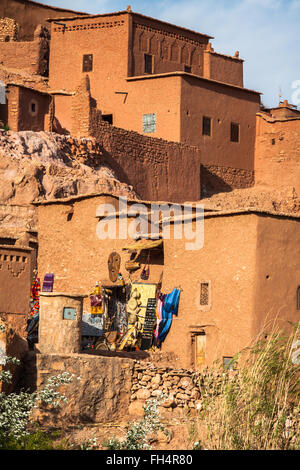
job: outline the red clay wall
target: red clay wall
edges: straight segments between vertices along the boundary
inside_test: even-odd
[[[253,309],[253,280],[255,276],[257,223],[255,215],[232,215],[226,216],[205,217],[204,222],[204,248],[197,250],[186,250],[186,240],[164,240],[164,261],[163,292],[169,292],[178,285],[183,289],[180,295],[179,313],[177,318],[173,316],[172,326],[162,347],[164,352],[173,352],[179,356],[178,366],[189,368],[193,362],[191,342],[191,333],[203,330],[206,336],[206,365],[210,365],[218,358],[231,357],[251,341],[251,332]],[[201,282],[210,282],[210,294],[207,306],[200,306],[200,288]],[[195,232],[195,223],[192,228]]]
[[[46,273],[53,272],[55,276],[54,287],[55,292],[64,292],[84,294],[89,294],[94,287],[97,281],[109,280],[107,262],[109,254],[113,251],[117,251],[121,257],[121,265],[120,270],[126,281],[128,281],[128,273],[125,268],[125,263],[131,256],[121,249],[133,241],[129,238],[125,239],[111,239],[101,240],[97,237],[96,230],[98,222],[96,215],[97,208],[104,203],[113,205],[119,212],[119,203],[118,198],[110,196],[99,196],[67,202],[43,205],[38,207],[38,234],[39,242],[38,265],[39,275],[42,280]],[[161,257],[151,255],[149,283],[158,283],[163,268]],[[83,314],[90,313],[90,300],[85,298]],[[73,206],[73,217],[68,221],[68,214]],[[132,276],[132,280],[139,280],[140,270],[136,279],[135,272]],[[120,220],[116,219],[117,234]],[[142,259],[146,262],[147,258]],[[129,222],[133,221],[132,217]]]
[[[1,60],[4,66],[8,68],[16,69],[20,69],[27,73],[38,74],[39,70],[39,42],[0,42],[0,52]]]
[[[149,54],[153,56],[153,73],[163,73],[175,71],[184,71],[184,65],[191,66],[191,73],[202,76],[203,74],[203,53],[209,38],[204,36],[200,37],[190,32],[185,32],[171,25],[163,25],[157,21],[138,16],[133,14],[132,43],[132,68],[128,76],[140,75],[144,75],[144,54]]]
[[[3,246],[0,247],[0,271],[1,281],[0,312],[5,313],[24,314],[28,313],[31,282],[31,249],[18,248],[13,246]]]
[[[27,0],[1,0],[0,5],[0,17],[5,17],[14,18],[19,25],[19,39],[23,41],[31,41],[33,38],[33,34],[36,27],[40,24],[47,26],[48,24],[46,20],[49,18],[66,17],[77,15],[84,15],[84,13],[80,13],[51,6]]]
[[[128,59],[128,16],[125,14],[112,17],[102,17],[87,19],[67,21],[64,33],[62,27],[52,23],[51,30],[50,64],[50,88],[57,90],[75,91],[87,73],[90,78],[91,95],[97,102],[97,107],[105,114],[111,113],[111,109],[117,109],[120,105],[120,96],[114,92],[124,91],[124,79],[127,75]],[[82,71],[83,54],[93,54],[93,70],[89,73]],[[64,123],[60,124],[65,127]]]
[[[279,328],[287,330],[290,328],[289,322],[296,324],[299,320],[299,311],[297,308],[297,289],[300,284],[299,248],[300,246],[300,219],[272,217],[266,217],[261,214],[258,218],[257,263],[255,282],[255,297],[253,315],[253,337],[255,337],[262,331],[271,332],[275,321]]]
[[[0,42],[0,54],[2,65],[7,68],[20,70],[24,73],[42,75],[48,76],[49,46],[49,35],[48,30],[40,26],[36,28],[34,35],[34,40],[29,42],[20,42],[16,41],[12,42]]]
[[[257,133],[255,153],[255,176],[256,184],[276,187],[285,186],[293,186],[300,192],[300,150],[299,146],[300,132],[300,119],[295,118],[281,119],[273,119],[257,115]]]
[[[9,86],[8,101],[9,104],[8,109],[8,124],[10,129],[14,131],[31,130],[36,132],[46,130],[50,130],[50,106],[51,98],[48,94],[43,94],[31,89],[11,85]],[[32,104],[35,104],[35,112],[32,111]]]
[[[243,87],[243,62],[241,59],[220,54],[210,50],[204,52],[204,72],[203,76],[210,79]]]
[[[143,200],[169,200],[173,202],[182,202],[188,200],[199,200],[201,196],[200,173],[200,153],[197,148],[186,145],[148,137],[132,132],[117,128],[102,121],[92,133],[103,147],[104,157],[109,164],[116,172],[121,180],[133,186]]]
[[[200,147],[203,165],[215,165],[254,171],[254,152],[256,129],[256,114],[259,110],[260,102],[260,95],[240,89],[224,85],[215,84],[211,82],[191,77],[185,76],[182,80],[181,109],[181,141]],[[202,122],[203,116],[210,117],[212,125],[211,136],[202,135]],[[231,142],[230,137],[231,122],[239,124],[240,132],[239,142]]]
[[[201,165],[201,190],[202,198],[203,196],[221,192],[227,192],[236,189],[240,189],[254,186],[255,179],[253,170],[234,168],[219,165]]]

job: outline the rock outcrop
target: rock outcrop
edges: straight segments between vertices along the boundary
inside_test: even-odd
[[[99,145],[93,138],[77,139],[53,133],[25,131],[21,132],[0,131],[0,207],[28,206],[35,201],[67,197],[81,194],[102,192],[125,196],[132,199],[138,199],[132,187],[119,181],[112,169],[105,162]],[[17,217],[13,218],[11,208],[8,214],[1,214],[1,230],[5,229],[5,219],[10,227],[17,226],[21,223]]]

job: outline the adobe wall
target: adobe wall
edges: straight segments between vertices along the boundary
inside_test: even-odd
[[[201,196],[200,169],[201,164],[199,149],[182,144],[149,137],[112,126],[102,121],[94,131],[93,135],[103,148],[104,158],[117,173],[122,180],[133,186],[138,195],[145,200],[169,200],[173,202],[183,202],[187,200],[199,200]],[[180,173],[177,168],[181,168]]]
[[[236,189],[248,188],[254,186],[255,180],[254,170],[234,168],[218,165],[201,165],[201,193],[202,197],[221,192],[227,192]]]
[[[125,280],[129,280],[129,274],[125,268],[125,264],[131,256],[121,248],[134,240],[129,238],[116,240],[110,239],[101,240],[97,237],[96,230],[98,222],[96,212],[99,205],[104,203],[111,204],[119,211],[119,203],[118,198],[107,196],[97,196],[68,202],[43,205],[38,207],[38,239],[39,243],[38,262],[39,275],[42,280],[46,273],[54,273],[54,292],[75,292],[79,294],[90,294],[97,281],[109,280],[107,262],[110,252],[117,251],[121,257],[121,265],[120,270]],[[161,257],[151,255],[150,264],[150,273],[149,282],[158,283],[163,268]],[[90,299],[85,299],[83,307],[83,314],[90,313]],[[140,272],[132,275],[132,280],[139,280]],[[69,210],[73,210],[73,217],[68,221]],[[117,234],[119,229],[119,218],[116,222]],[[143,258],[140,263],[146,263],[147,259]]]
[[[300,246],[300,219],[272,217],[266,217],[261,214],[258,218],[257,243],[257,254],[255,284],[255,293],[253,313],[253,336],[256,337],[262,330],[271,333],[275,320],[278,328],[289,330],[291,321],[294,325],[299,321],[299,310],[297,310],[297,289],[300,283],[300,268],[299,264]]]
[[[298,142],[300,137],[300,118],[291,118],[273,119],[265,115],[257,114],[257,133],[255,149],[255,179],[257,185],[265,185],[271,187],[294,186],[299,193],[300,190],[300,151]]]
[[[175,71],[184,71],[185,64],[191,67],[191,73],[202,76],[203,74],[203,53],[209,38],[204,36],[200,37],[190,32],[184,32],[171,25],[162,25],[157,21],[133,15],[132,24],[132,41],[131,45],[132,51],[132,67],[129,76],[142,75],[145,73],[144,66],[144,54],[149,54],[153,56],[153,73],[157,74]]]
[[[28,352],[28,346],[27,342],[24,338],[24,331],[18,330],[18,325],[12,324],[10,316],[0,313],[0,325],[4,326],[4,331],[0,331],[0,370],[9,370],[12,375],[12,379],[11,383],[5,383],[0,381],[0,392],[4,392],[9,393],[15,391],[17,385],[23,371],[22,362]],[[1,360],[4,356],[15,357],[21,361],[20,365],[9,364],[8,366],[3,364]]]
[[[178,317],[173,316],[172,326],[162,346],[162,351],[176,354],[178,367],[190,368],[194,366],[193,346],[192,342],[194,334],[205,334],[206,342],[206,352],[205,365],[211,366],[214,361],[223,357],[232,357],[240,350],[249,344],[252,339],[252,320],[254,301],[254,280],[256,273],[256,251],[257,219],[255,215],[251,214],[220,216],[210,216],[206,214],[204,221],[204,245],[202,249],[196,250],[186,250],[186,240],[176,240],[172,239],[164,241],[164,271],[162,292],[170,292],[175,287],[180,286],[182,290],[180,296]],[[201,305],[200,296],[201,283],[209,283],[209,292],[206,305]],[[195,231],[195,222],[192,229]]]
[[[0,312],[2,313],[19,314],[24,315],[29,312],[29,303],[32,271],[31,262],[31,248],[26,248],[13,246],[1,245],[0,250],[0,275],[1,283]]]
[[[122,14],[112,17],[100,17],[89,19],[66,21],[66,28],[51,23],[51,35],[49,83],[50,87],[55,90],[60,90],[64,89],[71,92],[75,91],[85,76],[89,75],[91,90],[91,95],[96,101],[96,107],[101,110],[103,114],[110,114],[112,110],[119,108],[124,97],[114,92],[124,92],[124,79],[127,75],[128,63],[128,14]],[[84,54],[93,54],[93,70],[89,72],[82,72],[83,58]],[[62,127],[66,127],[65,123],[61,122]]]
[[[233,87],[222,85],[191,77],[185,76],[182,80],[181,105],[181,141],[200,147],[203,165],[214,165],[253,171],[254,167],[254,153],[256,129],[256,114],[259,110],[260,102],[259,94],[249,92]],[[212,125],[211,136],[202,135],[202,120],[203,116],[211,118]],[[239,124],[240,134],[239,142],[231,142],[230,137],[231,122]]]
[[[74,16],[74,14],[79,15],[83,15],[86,13],[72,11],[27,0],[1,0],[0,5],[0,17],[7,17],[15,19],[19,25],[19,39],[22,41],[30,41],[32,40],[35,28],[40,24],[47,26],[47,18],[65,17]]]
[[[51,121],[53,117],[51,111],[51,96],[28,88],[11,85],[7,86],[9,91],[8,96],[8,123],[10,130],[16,131],[31,130],[36,132],[45,130],[48,131],[52,130],[52,125]],[[34,111],[32,108],[34,105]]]
[[[12,41],[8,42],[0,42],[0,53],[2,65],[7,68],[12,69],[19,69],[24,73],[42,75],[48,75],[49,45],[49,37],[48,30],[40,26],[35,29],[33,41],[27,42]]]
[[[12,18],[1,18],[0,16],[0,42],[5,42],[16,41],[18,38],[18,25],[16,21]]]
[[[39,70],[39,43],[31,41],[33,42],[0,42],[0,53],[1,59],[5,67],[16,69],[21,69],[25,72],[34,74],[38,74]]]
[[[243,61],[237,57],[233,57],[217,53],[211,48],[204,51],[204,71],[203,76],[210,79],[238,86],[243,87]]]
[[[25,338],[26,334],[27,316],[30,309],[30,291],[32,280],[32,273],[34,262],[34,254],[32,249],[22,247],[6,245],[0,245],[0,314],[7,327],[13,331],[12,335],[17,337],[8,341],[8,344],[12,344],[12,352],[14,349],[14,344],[18,342],[18,338]]]
[[[43,410],[37,410],[32,417],[33,420],[38,419],[49,424],[55,422],[59,419],[69,423],[88,423],[107,422],[123,417],[127,412],[129,404],[133,361],[128,359],[80,354],[64,354],[60,355],[50,354],[37,354],[35,362],[37,373],[37,390],[44,386],[48,378],[66,371],[75,375],[72,383],[60,387],[60,392],[66,396],[68,401],[66,405],[62,406],[52,414],[52,419],[47,417],[47,413],[43,414]]]

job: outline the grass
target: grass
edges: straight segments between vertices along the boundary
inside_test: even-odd
[[[289,336],[280,331],[273,331],[270,335],[261,334],[253,346],[237,355],[236,361],[241,366],[235,371],[225,370],[216,365],[210,370],[208,379],[202,387],[203,406],[198,417],[205,431],[205,437],[201,436],[205,443],[205,448],[224,450],[294,450],[300,448],[299,424],[299,367],[296,363],[295,346],[300,337],[300,324],[297,324]]]

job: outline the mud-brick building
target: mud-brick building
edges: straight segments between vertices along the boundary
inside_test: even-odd
[[[211,166],[221,164],[226,167],[254,170],[254,154],[256,115],[260,108],[260,93],[243,88],[243,63],[237,51],[233,57],[215,53],[210,42],[211,36],[202,34],[133,12],[129,10],[103,15],[75,16],[71,18],[63,17],[50,21],[51,27],[49,70],[49,85],[51,89],[75,92],[85,74],[89,76],[91,96],[96,106],[102,113],[102,118],[117,127],[172,141],[183,142],[200,147],[203,152],[203,163]],[[72,98],[60,95],[55,98],[55,114],[62,128],[70,131],[72,124]]]
[[[294,106],[290,104],[286,100],[278,104],[278,108],[267,109],[257,114],[257,133],[255,151],[255,172],[257,184],[268,187],[293,186],[298,193],[300,189],[300,148],[299,144],[300,132],[300,111]]]
[[[34,208],[24,205],[16,205],[0,204],[0,219],[1,223],[0,232],[0,319],[5,323],[11,326],[21,337],[25,336],[27,318],[30,311],[30,293],[33,277],[33,271],[37,266],[37,234],[31,220],[34,216]]]
[[[289,328],[290,322],[299,321],[300,307],[299,267],[300,221],[298,216],[247,209],[235,211],[204,211],[204,245],[199,249],[188,250],[186,244],[191,241],[186,234],[182,239],[176,238],[174,229],[182,219],[181,215],[171,216],[170,238],[164,238],[158,248],[144,249],[140,252],[141,267],[131,276],[133,281],[158,284],[162,280],[161,292],[169,293],[175,288],[181,289],[178,316],[173,316],[171,328],[161,347],[162,351],[174,357],[174,365],[182,367],[200,369],[218,359],[226,363],[240,350],[250,345],[261,331],[270,331],[275,324],[284,329]],[[98,221],[97,210],[101,203],[111,204],[116,210],[116,234],[124,220],[124,214],[119,213],[119,200],[111,195],[87,195],[63,200],[56,200],[40,203],[38,207],[39,256],[38,261],[40,276],[51,271],[55,276],[55,292],[75,292],[82,295],[89,294],[97,281],[105,283],[108,278],[107,260],[111,252],[116,251],[122,256],[120,270],[126,283],[130,277],[125,267],[131,253],[125,249],[132,241],[129,237],[101,240],[96,233]],[[183,220],[194,233],[202,228],[196,225],[199,215],[193,214]],[[142,268],[149,260],[150,274],[148,280],[142,282],[140,276]],[[133,205],[137,201],[128,201],[128,222],[134,220]],[[90,312],[89,299],[85,300],[84,313]],[[152,208],[150,202],[145,202],[149,218]],[[176,205],[180,211],[183,205]]]

